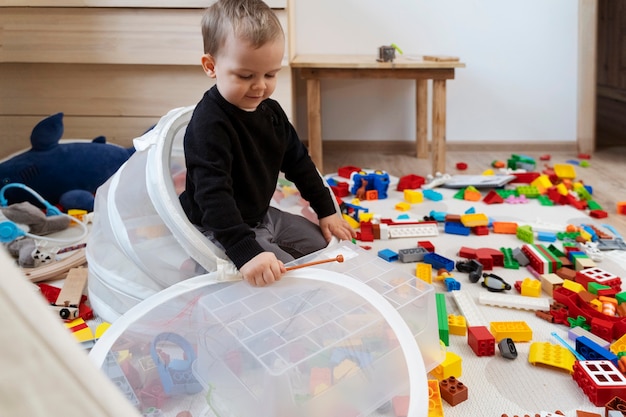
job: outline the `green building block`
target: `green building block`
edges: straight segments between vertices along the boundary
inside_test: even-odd
[[[449,346],[449,327],[447,309],[446,305],[445,294],[441,293],[435,293],[436,302],[438,323],[439,333],[440,340],[447,346]]]

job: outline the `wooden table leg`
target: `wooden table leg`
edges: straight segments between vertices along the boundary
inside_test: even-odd
[[[427,86],[427,80],[423,79],[416,79],[416,103],[415,101],[416,108],[416,154],[417,158],[428,158],[428,138],[427,97],[428,93]]]
[[[432,127],[433,131],[432,138],[432,161],[433,175],[437,172],[446,173],[446,86],[446,80],[433,80],[432,122]]]
[[[321,87],[320,79],[307,79],[307,110],[308,130],[309,152],[313,161],[320,172],[323,172],[323,156],[321,130]]]

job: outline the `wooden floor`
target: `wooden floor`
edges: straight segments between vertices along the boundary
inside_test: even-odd
[[[599,221],[612,225],[626,238],[626,215],[617,214],[616,209],[617,202],[626,201],[626,146],[602,148],[594,153],[589,161],[590,167],[575,167],[577,179],[592,187],[594,200],[609,214],[608,218]],[[336,172],[338,167],[351,165],[371,169],[382,169],[395,176],[403,176],[409,174],[425,176],[431,173],[431,164],[429,159],[417,159],[414,155],[364,150],[350,151],[334,149],[325,149],[323,174]],[[546,152],[512,151],[507,152],[501,151],[484,151],[480,152],[472,151],[448,151],[446,157],[447,174],[480,174],[491,167],[491,163],[496,160],[506,161],[513,154],[517,153],[534,157],[537,162],[537,170],[543,169],[545,164],[564,163],[569,160],[577,160],[576,152],[558,151],[548,152],[552,160],[545,162],[538,159]],[[465,162],[468,166],[467,170],[461,171],[455,169],[457,162]]]

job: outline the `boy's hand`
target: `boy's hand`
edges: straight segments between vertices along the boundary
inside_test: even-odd
[[[334,236],[341,240],[350,240],[356,237],[356,233],[346,220],[336,214],[334,214],[320,219],[319,224],[323,235],[327,242],[330,242],[331,238]]]
[[[243,265],[240,269],[244,279],[252,286],[265,286],[273,283],[281,279],[282,274],[286,272],[283,262],[277,259],[274,253],[270,252],[262,252]]]

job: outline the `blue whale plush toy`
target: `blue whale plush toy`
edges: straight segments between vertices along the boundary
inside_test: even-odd
[[[52,205],[59,206],[62,210],[79,209],[93,211],[94,196],[96,189],[118,170],[121,165],[133,154],[135,148],[128,148],[106,143],[105,137],[99,136],[91,141],[69,142],[59,143],[64,132],[63,113],[57,113],[42,120],[33,129],[31,135],[31,149],[16,155],[0,163],[0,187],[13,183],[21,183],[37,192]],[[7,187],[3,196],[9,204],[25,201],[41,206],[42,205],[27,192],[17,187]]]

